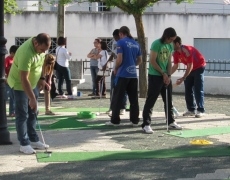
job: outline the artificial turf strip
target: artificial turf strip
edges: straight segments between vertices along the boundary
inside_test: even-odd
[[[76,112],[86,111],[97,112],[101,111],[99,112],[104,112],[108,111],[108,108],[100,108],[100,110],[98,106],[98,108],[90,108],[92,107],[84,108],[72,108],[56,107],[52,107],[51,109],[54,113],[61,112],[74,112],[78,113]],[[45,112],[45,108],[39,108],[40,113],[41,112]]]
[[[222,134],[226,134],[230,133],[230,126],[226,126],[224,127],[216,127],[200,129],[189,130],[175,131],[171,131],[170,133],[166,132],[165,132],[166,134],[175,136],[185,138],[197,137],[204,136],[217,135]]]
[[[177,158],[200,157],[214,157],[229,156],[230,154],[230,148],[228,147],[188,147],[190,148],[168,149],[159,150],[155,150],[149,151],[151,150],[119,151],[111,151],[89,152],[53,152],[50,158],[44,152],[38,153],[36,154],[38,163],[39,162],[62,162],[85,161],[97,161],[120,160],[133,160],[138,159],[171,158]]]
[[[73,118],[67,118],[69,119],[65,119],[59,120],[59,121],[47,126],[42,126],[42,129],[47,130],[64,130],[68,129],[77,130],[86,130],[103,129],[110,129],[115,127],[104,125],[106,124],[87,124],[79,121]]]

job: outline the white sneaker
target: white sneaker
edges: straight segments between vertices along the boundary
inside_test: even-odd
[[[184,113],[183,116],[195,116],[195,112],[192,111],[188,111]]]
[[[126,111],[126,109],[121,109],[120,111],[120,115],[125,115]]]
[[[173,129],[181,130],[183,128],[175,122],[174,122],[170,124],[169,123],[169,127]]]
[[[75,99],[77,98],[73,95],[68,95],[67,98],[70,99]]]
[[[43,149],[48,149],[49,147],[49,145],[45,144],[41,143],[43,142],[37,141],[39,142],[32,142],[30,143],[33,148],[38,149],[45,150]]]
[[[144,132],[148,134],[152,134],[153,132],[152,127],[151,129],[150,125],[146,125],[142,128]]]
[[[129,124],[134,127],[138,127],[139,126],[138,122],[137,124],[135,124],[132,122]]]
[[[173,113],[175,118],[179,117],[180,115],[180,114],[174,106],[173,109]]]
[[[112,126],[119,126],[119,124],[115,124],[110,121],[108,122],[106,122],[105,125]]]
[[[111,114],[112,112],[112,110],[110,108],[107,112],[106,110],[106,114]]]
[[[194,116],[197,118],[200,118],[204,116],[206,114],[199,111],[196,112],[198,113]]]
[[[29,145],[25,145],[27,146],[20,146],[20,150],[19,151],[25,154],[34,154],[37,152]]]

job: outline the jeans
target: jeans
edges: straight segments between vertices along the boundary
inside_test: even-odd
[[[94,94],[98,96],[102,95],[106,95],[106,90],[105,77],[103,76],[97,76],[96,79],[96,83],[95,81],[96,85],[96,94]]]
[[[197,111],[204,113],[205,112],[204,105],[204,75],[205,67],[201,67],[193,71],[189,74],[184,82],[185,88],[185,97],[187,108],[190,111],[195,111],[197,105]]]
[[[59,66],[61,65],[57,64],[57,69],[58,85],[58,91],[60,95],[63,95],[64,93],[62,89],[64,79],[65,79],[66,85],[66,87],[68,95],[72,95],[71,79],[71,73],[69,68],[67,67]]]
[[[99,70],[98,66],[90,66],[91,75],[92,79],[92,86],[93,84],[92,89],[92,94],[96,94],[96,80],[97,74]]]
[[[7,100],[9,96],[9,115],[14,114],[15,114],[15,106],[14,93],[13,89],[7,84],[6,85],[6,98]]]
[[[20,145],[25,146],[30,144],[30,142],[35,142],[39,141],[39,138],[36,132],[36,119],[35,112],[31,109],[29,105],[29,101],[28,97],[24,91],[14,90],[15,100],[15,112],[16,124],[17,136],[20,143]],[[33,91],[37,100],[38,97],[38,92],[36,88]]]
[[[119,77],[115,85],[115,87],[113,92],[112,103],[111,101],[112,113],[111,122],[115,124],[120,124],[120,108],[122,104],[121,98],[122,99],[124,98],[126,91],[127,93],[129,98],[130,106],[130,121],[135,124],[138,124],[139,120],[139,112],[138,93],[138,79],[136,78],[125,78]]]
[[[174,122],[175,121],[173,115],[172,95],[172,86],[171,81],[167,88],[168,103],[166,103],[166,87],[163,81],[163,77],[162,76],[152,75],[148,75],[148,87],[147,98],[144,106],[143,113],[143,122],[142,127],[144,127],[146,125],[150,125],[151,123],[151,119],[153,108],[157,99],[159,95],[160,94],[161,94],[164,104],[165,114],[167,114],[166,111],[166,104],[168,104],[168,124],[170,124]]]
[[[115,77],[114,72],[112,72],[111,75],[111,79],[110,94],[110,111],[112,109],[111,104],[113,93],[113,92],[115,85],[115,79],[116,75]],[[126,92],[122,102],[121,109],[126,109],[127,101],[127,94]]]

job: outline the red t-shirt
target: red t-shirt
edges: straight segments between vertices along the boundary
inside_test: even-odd
[[[192,71],[198,69],[198,68],[206,66],[206,62],[202,54],[195,48],[191,46],[188,46],[182,45],[182,52],[175,51],[173,54],[174,62],[174,64],[182,63],[186,65],[189,63],[191,63],[193,64],[193,68]]]
[[[5,73],[8,78],[8,76],[9,72],[11,67],[13,63],[13,57],[9,56],[5,58]]]

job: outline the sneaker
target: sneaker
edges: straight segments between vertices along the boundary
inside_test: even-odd
[[[38,149],[45,150],[43,149],[48,149],[49,147],[49,145],[45,144],[41,143],[43,142],[37,141],[39,142],[32,142],[30,143],[33,148]]]
[[[95,95],[90,98],[94,99],[100,99],[100,96],[99,95]]]
[[[205,113],[198,111],[197,110],[197,114],[195,116],[196,118],[200,118],[204,116],[205,114]]]
[[[183,128],[175,122],[174,122],[170,124],[169,123],[169,127],[173,129],[181,130]]]
[[[110,108],[107,112],[106,110],[106,114],[111,114],[112,112],[112,110]]]
[[[88,94],[88,96],[94,96],[96,94],[90,93],[92,94]]]
[[[125,115],[126,111],[126,109],[121,109],[120,111],[120,115]]]
[[[138,123],[136,124],[132,122],[129,124],[134,127],[138,127],[140,125]]]
[[[106,122],[105,125],[112,126],[119,126],[119,124],[115,124],[110,121],[108,122]]]
[[[195,116],[195,112],[193,111],[188,111],[184,113],[183,116]]]
[[[47,110],[45,113],[45,115],[55,115],[55,113],[51,112],[53,111]]]
[[[25,145],[27,146],[20,146],[20,150],[19,151],[25,154],[34,154],[37,152],[29,145]]]
[[[58,98],[67,99],[69,97],[64,94],[62,95],[55,96]]]
[[[180,116],[180,114],[174,106],[173,109],[173,114],[175,118],[176,118]]]
[[[75,96],[73,95],[68,95],[67,98],[70,99],[75,99]]]
[[[142,128],[144,132],[148,134],[152,134],[153,132],[152,127],[151,129],[150,125],[146,125]]]

